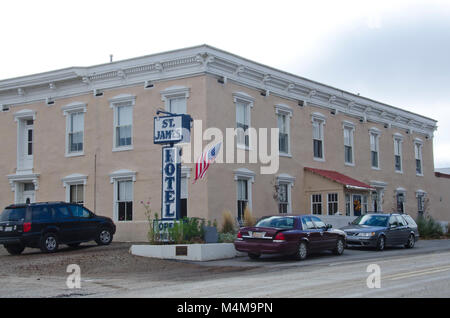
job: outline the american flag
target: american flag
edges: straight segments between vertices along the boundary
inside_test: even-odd
[[[221,144],[223,142],[220,142],[215,145],[202,153],[202,154],[199,158],[196,163],[196,169],[194,183],[199,179],[203,178],[209,166],[215,159],[220,150]]]

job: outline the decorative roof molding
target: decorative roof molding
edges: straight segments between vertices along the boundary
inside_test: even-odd
[[[141,85],[148,81],[153,82],[179,78],[183,78],[205,74],[221,77],[253,89],[268,91],[273,95],[293,100],[303,100],[308,104],[331,110],[337,110],[342,113],[365,120],[369,122],[387,124],[400,129],[409,129],[413,132],[432,137],[437,127],[437,121],[423,116],[323,84],[246,59],[207,45],[192,47],[150,55],[104,64],[87,67],[74,67],[0,81],[0,104],[9,105],[21,105],[43,101],[50,95],[53,100],[90,93],[93,88],[100,90],[112,89],[122,87]]]

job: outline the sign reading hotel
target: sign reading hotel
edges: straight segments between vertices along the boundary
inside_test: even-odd
[[[175,147],[164,147],[162,151],[162,220],[173,219],[179,219],[180,198],[181,162],[180,163],[179,149]]]

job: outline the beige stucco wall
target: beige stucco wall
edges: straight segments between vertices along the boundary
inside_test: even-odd
[[[153,144],[153,118],[158,107],[164,108],[160,92],[166,88],[174,86],[184,86],[190,89],[186,110],[195,119],[203,119],[203,129],[215,126],[224,132],[227,127],[235,128],[236,122],[236,109],[233,99],[233,92],[244,92],[254,98],[254,106],[251,110],[251,125],[256,128],[278,127],[274,106],[280,103],[291,106],[293,114],[290,123],[291,157],[280,157],[280,170],[274,175],[260,175],[260,164],[223,164],[217,163],[210,167],[204,179],[192,185],[195,172],[193,167],[188,184],[188,216],[197,216],[220,222],[223,210],[228,209],[236,216],[237,210],[236,198],[237,192],[233,171],[241,167],[256,172],[252,186],[252,208],[254,215],[259,216],[277,213],[277,205],[273,197],[273,185],[278,174],[287,174],[296,178],[292,190],[292,213],[297,214],[310,213],[310,187],[322,186],[305,178],[304,166],[338,171],[363,182],[379,181],[387,183],[383,205],[384,211],[391,211],[395,206],[395,189],[401,187],[406,189],[406,211],[415,217],[417,211],[416,190],[421,189],[432,195],[439,184],[434,176],[432,140],[393,129],[385,129],[381,124],[361,123],[356,119],[341,114],[333,115],[327,110],[312,106],[298,107],[297,102],[270,95],[266,97],[260,95],[259,91],[229,81],[221,85],[213,76],[197,76],[184,79],[156,82],[152,89],[146,89],[142,86],[128,87],[106,90],[103,97],[95,97],[91,94],[56,100],[55,105],[47,106],[44,102],[13,106],[9,112],[0,113],[0,175],[4,178],[0,182],[0,206],[6,206],[15,200],[6,176],[15,173],[16,165],[17,125],[12,114],[23,109],[36,110],[36,118],[34,126],[35,137],[34,172],[39,174],[39,188],[36,192],[36,201],[65,200],[65,190],[61,179],[75,172],[88,176],[85,192],[85,205],[93,211],[95,197],[95,212],[102,215],[113,217],[113,185],[108,174],[124,168],[137,172],[134,187],[134,221],[117,223],[118,231],[115,240],[145,241],[148,225],[140,201],[151,197],[151,206],[154,211],[160,211],[161,181],[161,147]],[[113,111],[108,100],[120,94],[130,94],[136,96],[136,103],[133,110],[133,150],[118,152],[113,152]],[[86,103],[84,143],[84,156],[65,158],[65,130],[66,121],[61,107],[75,101]],[[320,112],[327,118],[324,132],[325,162],[313,160],[311,112]],[[345,166],[344,161],[342,120],[352,121],[355,125],[354,166]],[[380,145],[380,170],[373,170],[370,166],[370,151],[369,130],[372,126],[381,130]],[[396,131],[404,135],[403,150],[403,174],[394,172],[393,135]],[[424,176],[415,176],[414,137],[420,137],[423,141],[423,166]],[[333,184],[339,194],[339,211],[345,211],[345,200],[342,188]],[[440,208],[438,218],[448,218],[448,211]],[[436,198],[431,197],[430,212],[435,208]],[[94,161],[95,155],[97,164],[95,170]],[[227,153],[223,145],[224,157]],[[94,182],[96,191],[94,196]]]
[[[450,222],[450,176],[446,177],[435,177],[433,191],[432,193],[429,193],[430,206],[427,208],[426,213],[429,213],[434,218],[438,220],[443,221]]]

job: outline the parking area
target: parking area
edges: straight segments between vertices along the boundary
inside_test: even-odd
[[[134,256],[129,253],[130,243],[114,243],[109,246],[100,246],[85,243],[75,250],[64,246],[55,254],[43,254],[37,249],[28,249],[20,256],[10,256],[4,248],[0,246],[0,297],[111,297],[125,295],[136,297],[144,296],[159,297],[156,291],[164,292],[167,297],[176,296],[180,286],[204,286],[214,282],[231,282],[246,279],[252,280],[267,275],[280,275],[291,272],[299,274],[329,268],[339,268],[350,265],[400,259],[408,264],[408,259],[429,254],[449,253],[450,249],[450,240],[435,240],[431,241],[419,241],[414,249],[390,248],[382,252],[357,248],[347,249],[342,257],[328,253],[311,255],[306,261],[295,261],[288,258],[272,257],[263,257],[258,260],[250,260],[247,256],[233,259],[207,262],[188,262],[170,261]],[[67,289],[66,281],[69,274],[66,271],[69,264],[78,264],[81,270],[81,289]],[[199,289],[196,297],[215,297],[211,294],[205,294]]]

